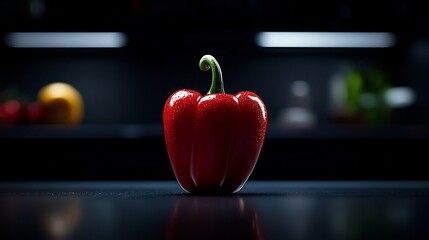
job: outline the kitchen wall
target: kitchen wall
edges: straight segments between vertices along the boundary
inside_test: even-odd
[[[14,97],[23,101],[36,100],[39,89],[51,82],[67,82],[78,89],[84,100],[85,114],[81,126],[74,131],[19,124],[0,128],[1,141],[11,152],[14,145],[27,146],[29,150],[17,154],[39,172],[24,176],[19,162],[12,163],[12,170],[3,174],[4,179],[42,178],[53,179],[134,179],[173,178],[163,141],[162,122],[163,107],[169,95],[177,89],[188,88],[206,93],[210,85],[211,73],[199,71],[198,63],[203,54],[212,54],[219,62],[223,72],[226,92],[233,94],[243,90],[253,91],[262,97],[268,109],[269,121],[266,144],[254,177],[262,179],[359,179],[425,178],[419,157],[425,149],[417,147],[420,140],[425,141],[429,135],[429,81],[429,18],[421,4],[402,1],[387,3],[352,1],[334,1],[330,2],[251,0],[217,1],[160,1],[138,0],[121,1],[21,0],[5,0],[0,3],[0,104]],[[284,32],[358,32],[389,33],[395,40],[385,47],[280,47],[268,48],[258,45],[258,34],[265,31]],[[38,48],[18,46],[12,35],[19,32],[46,33],[75,32],[79,33],[110,32],[122,34],[122,44],[117,48],[70,48],[58,47]],[[72,164],[65,170],[56,163],[59,158],[64,162]],[[33,156],[46,159],[35,164],[30,161]],[[29,42],[34,43],[37,39],[29,37]],[[320,37],[316,37],[309,42],[316,42]],[[365,38],[356,42],[367,42]],[[405,158],[409,164],[404,167]]]

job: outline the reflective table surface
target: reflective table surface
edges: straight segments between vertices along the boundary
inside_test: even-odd
[[[239,193],[227,195],[192,195],[184,192],[175,181],[145,181],[141,182],[0,182],[0,239],[187,239],[429,239],[429,182],[421,181],[408,182],[404,181],[377,182],[371,181],[248,181]]]

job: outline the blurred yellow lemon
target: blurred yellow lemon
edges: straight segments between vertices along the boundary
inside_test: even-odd
[[[38,93],[37,100],[42,108],[42,122],[52,124],[79,124],[83,119],[84,111],[83,100],[81,95],[79,91],[75,88],[69,84],[61,82],[55,82],[44,86]]]

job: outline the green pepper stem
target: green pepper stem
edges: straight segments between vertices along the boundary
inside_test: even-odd
[[[211,67],[212,71],[212,82],[208,94],[221,93],[225,93],[221,69],[219,64],[215,58],[213,56],[209,55],[204,55],[201,59],[199,63],[199,66],[202,71],[208,71]]]

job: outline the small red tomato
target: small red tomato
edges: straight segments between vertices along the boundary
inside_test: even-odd
[[[10,99],[0,105],[0,124],[4,124],[8,125],[12,124],[16,124],[19,119],[21,110],[22,109],[22,105],[19,101],[14,99]]]

